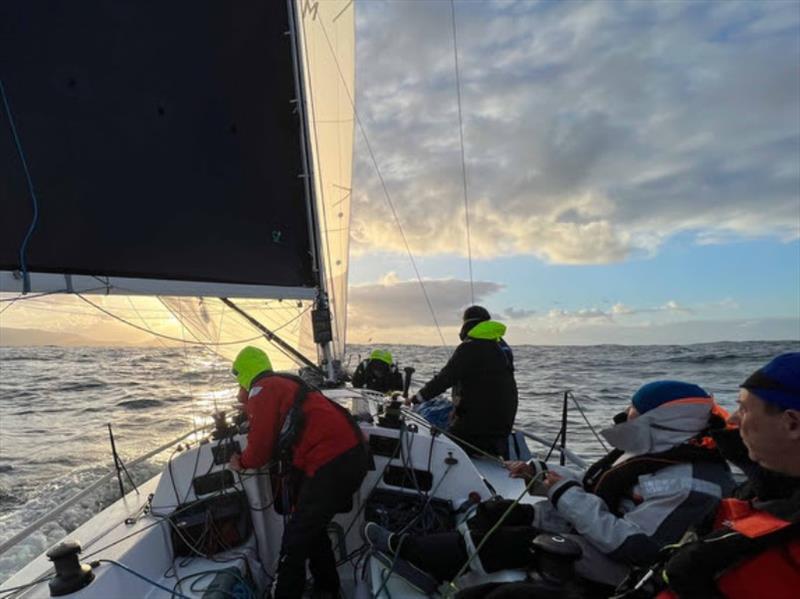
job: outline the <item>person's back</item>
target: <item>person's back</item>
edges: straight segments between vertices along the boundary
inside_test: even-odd
[[[518,392],[514,374],[513,355],[509,347],[501,338],[507,328],[500,323],[489,320],[479,323],[470,329],[463,342],[461,354],[467,363],[461,378],[453,387],[454,415],[450,430],[453,434],[467,438],[484,437],[499,437],[505,440],[512,430],[518,406]]]
[[[345,411],[326,398],[317,390],[308,390],[303,401],[301,425],[297,435],[292,454],[292,464],[308,476],[313,476],[318,468],[342,453],[358,444],[362,440]],[[247,447],[242,455],[241,464],[246,468],[260,467],[274,457],[273,452],[278,442],[281,426],[290,415],[293,405],[297,401],[301,383],[292,376],[270,373],[254,379],[246,408],[250,425]]]
[[[433,398],[452,386],[453,392],[454,414],[449,430],[456,440],[463,440],[489,453],[505,455],[507,448],[507,438],[512,430],[518,406],[518,392],[514,374],[513,352],[502,338],[506,330],[505,325],[491,320],[488,311],[479,306],[472,306],[465,311],[460,337],[462,341],[444,368],[414,395],[417,400],[424,401]]]
[[[233,453],[228,464],[230,470],[239,471],[277,463],[280,488],[294,490],[295,494],[289,500],[292,506],[291,513],[285,520],[275,586],[272,596],[277,599],[298,598],[305,594],[307,566],[314,582],[313,596],[337,596],[341,586],[327,529],[335,513],[351,509],[352,496],[359,488],[367,472],[369,459],[361,430],[346,409],[329,399],[306,381],[294,375],[274,372],[267,353],[257,347],[247,346],[238,353],[231,370],[239,385],[238,398],[246,410],[249,422],[246,447],[243,453]]]

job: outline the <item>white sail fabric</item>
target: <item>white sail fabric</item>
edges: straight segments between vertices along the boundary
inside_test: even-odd
[[[0,295],[0,341],[13,345],[30,343],[36,345],[56,343],[75,346],[98,345],[142,347],[149,346],[186,349],[187,369],[203,370],[209,366],[201,360],[194,363],[204,350],[230,361],[246,345],[258,346],[267,352],[276,370],[296,370],[304,363],[265,338],[265,334],[217,298],[162,297],[83,294],[77,289],[75,294],[59,294],[16,296]],[[312,307],[312,301],[239,299],[231,301],[294,349],[299,346],[301,319]],[[307,356],[314,361],[314,352]]]
[[[324,1],[300,0],[297,8],[302,26],[300,46],[303,58],[309,142],[312,151],[315,189],[321,233],[321,249],[324,260],[326,287],[331,304],[334,338],[333,349],[334,357],[342,358],[346,341],[351,189],[354,122],[355,35],[354,2],[350,0],[328,0]],[[304,317],[301,351],[307,355],[313,348],[310,314]]]
[[[242,348],[249,345],[259,347],[268,354],[275,370],[296,370],[304,364],[277,344],[269,341],[263,333],[217,298],[194,298],[171,297],[159,298],[165,309],[181,323],[185,330],[185,340],[190,343],[201,343],[210,351],[231,361]],[[234,299],[234,303],[291,347],[299,349],[302,330],[302,318],[310,312],[313,303],[306,301]],[[313,348],[311,352],[300,352],[314,362],[315,354]]]

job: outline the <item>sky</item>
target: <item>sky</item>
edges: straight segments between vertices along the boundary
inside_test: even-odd
[[[688,343],[725,340],[800,339],[800,3],[794,1],[710,2],[653,1],[523,2],[455,1],[455,52],[452,4],[445,0],[356,2],[356,128],[353,171],[348,341],[456,345],[460,314],[471,302],[484,305],[509,328],[505,338],[515,344]],[[97,317],[81,301],[65,298],[14,305],[2,314],[1,326],[76,332],[109,342],[145,343],[147,335]],[[129,317],[155,307],[140,302]]]
[[[357,108],[363,129],[356,132],[351,250],[349,336],[352,341],[455,343],[460,312],[475,299],[508,326],[508,340],[517,343],[691,343],[716,340],[800,339],[800,4],[795,2],[455,2],[455,14],[465,161],[462,166],[451,4],[445,1],[363,2],[357,5]],[[404,243],[409,245],[436,317],[434,321]],[[465,203],[465,180],[473,282],[470,286]],[[402,234],[387,203],[387,195],[398,213]]]

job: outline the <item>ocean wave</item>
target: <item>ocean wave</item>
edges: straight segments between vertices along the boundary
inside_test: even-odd
[[[18,505],[22,503],[24,499],[13,494],[6,489],[0,487],[0,506],[9,506]]]
[[[87,382],[76,382],[66,383],[61,386],[60,390],[65,391],[83,391],[91,389],[96,389],[106,387],[108,386],[108,383],[99,381],[89,381]]]
[[[146,409],[161,406],[165,403],[161,400],[155,399],[133,399],[131,400],[125,400],[117,403],[116,405],[128,409],[135,410]]]
[[[668,358],[664,359],[665,362],[676,363],[698,364],[736,362],[741,361],[744,357],[740,354],[734,354],[723,354],[719,355],[715,354],[683,355]]]

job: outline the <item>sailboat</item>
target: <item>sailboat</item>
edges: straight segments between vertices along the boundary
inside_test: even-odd
[[[374,464],[348,512],[337,515],[328,531],[338,559],[344,596],[417,597],[441,593],[424,580],[414,583],[396,575],[394,563],[368,551],[361,530],[371,520],[395,529],[418,525],[428,532],[455,530],[475,501],[499,495],[533,503],[520,480],[510,479],[498,459],[472,456],[425,421],[378,393],[347,387],[342,363],[345,348],[351,169],[354,126],[354,8],[351,0],[221,3],[207,0],[193,3],[20,2],[3,5],[0,177],[5,216],[0,222],[0,290],[28,294],[72,293],[96,306],[97,296],[155,296],[184,326],[191,341],[230,358],[245,344],[263,345],[277,369],[298,369],[354,414],[373,452]],[[247,445],[245,424],[231,422],[222,415],[209,428],[188,433],[125,466],[114,449],[114,471],[0,545],[0,555],[100,485],[118,477],[122,497],[0,585],[1,597],[266,597],[277,566],[286,511],[267,471],[236,475],[226,467],[230,455]],[[180,442],[185,444],[158,476],[125,493],[125,470]],[[454,584],[461,588],[491,580],[520,580],[526,572],[510,571],[488,574],[473,563]],[[510,438],[509,458],[531,457],[523,435]],[[224,331],[208,313],[226,314]],[[562,454],[580,463],[580,458],[561,447]]]

